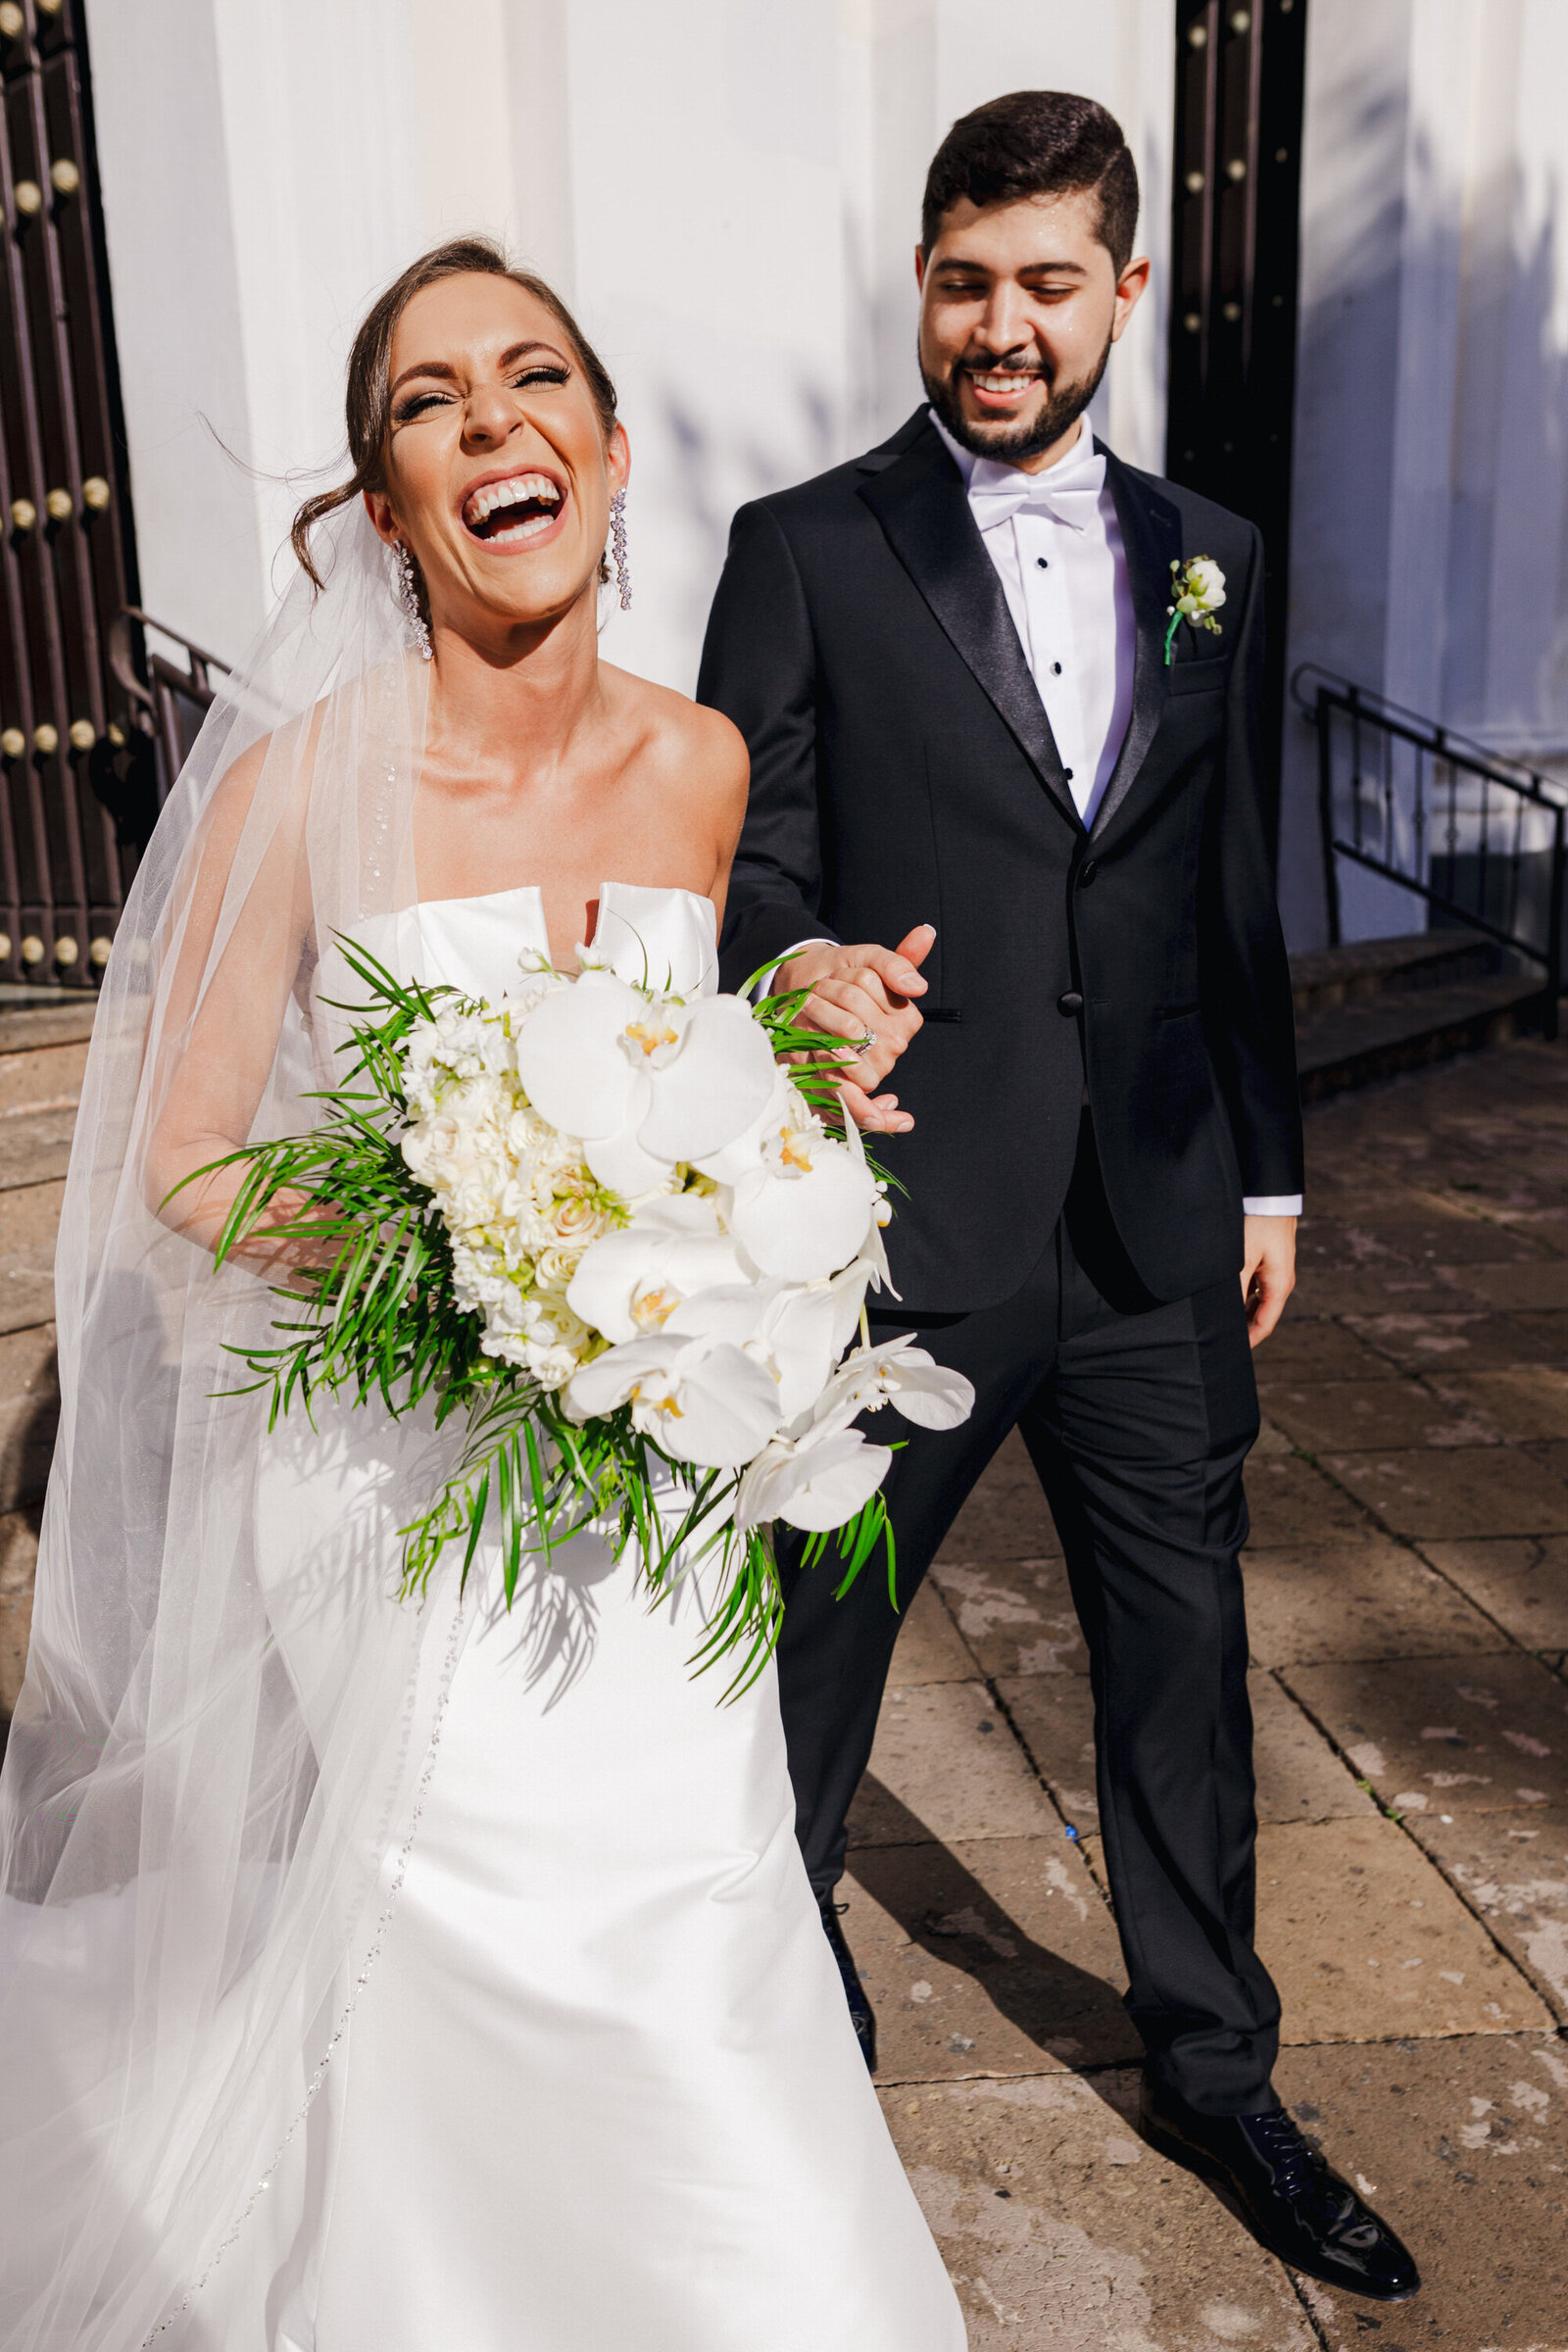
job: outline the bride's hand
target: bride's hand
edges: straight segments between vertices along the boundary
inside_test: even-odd
[[[782,993],[805,987],[811,990],[799,1016],[801,1024],[849,1041],[841,1063],[840,1094],[848,1115],[866,1131],[906,1132],[913,1126],[912,1116],[898,1107],[898,1097],[874,1092],[920,1029],[921,1017],[911,998],[925,993],[928,984],[917,969],[935,942],[935,928],[924,924],[909,932],[896,951],[872,944],[841,946],[825,943],[808,948],[781,967],[773,986]]]

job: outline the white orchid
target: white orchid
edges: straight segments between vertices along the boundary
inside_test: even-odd
[[[678,997],[642,992],[603,969],[590,969],[569,986],[544,998],[521,1024],[516,1039],[516,1068],[532,1107],[555,1127],[582,1140],[585,1159],[600,1182],[630,1200],[663,1185],[679,1163],[695,1164],[725,1148],[755,1120],[774,1090],[776,1071],[766,1037],[742,1000],[718,996],[689,1004]]]
[[[739,1533],[777,1519],[806,1532],[826,1532],[843,1526],[869,1501],[883,1481],[894,1457],[890,1448],[871,1443],[857,1429],[811,1431],[800,1440],[774,1438],[751,1463],[741,1481],[734,1507],[734,1522]]]
[[[727,1222],[760,1270],[797,1283],[828,1279],[859,1251],[876,1217],[879,1196],[853,1126],[847,1126],[844,1144],[829,1136],[797,1086],[780,1070],[760,1115],[722,1150],[702,1156],[694,1163],[727,1189]]]
[[[700,1467],[738,1470],[754,1458],[777,1429],[780,1417],[777,1387],[769,1374],[738,1346],[667,1331],[612,1348],[576,1371],[565,1393],[566,1407],[581,1419],[600,1417],[629,1405],[634,1428],[654,1440],[670,1458]]]
[[[892,1403],[902,1417],[916,1425],[939,1432],[959,1426],[972,1412],[975,1389],[965,1376],[936,1363],[928,1351],[915,1345],[911,1334],[895,1340],[858,1349],[845,1359],[825,1385],[813,1411],[813,1423],[820,1428],[843,1428],[859,1414]]]
[[[615,1344],[630,1342],[663,1327],[694,1294],[746,1283],[749,1274],[733,1237],[722,1232],[712,1197],[690,1193],[655,1199],[641,1205],[627,1224],[593,1241],[578,1263],[566,1297],[574,1310]]]

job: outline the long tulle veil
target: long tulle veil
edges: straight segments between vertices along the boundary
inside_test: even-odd
[[[137,876],[103,985],[67,1187],[57,1264],[62,1423],[42,1529],[30,1659],[0,1785],[0,2338],[12,2352],[133,2352],[153,2343],[251,2352],[288,2341],[289,2270],[330,2059],[373,1954],[416,1816],[458,1621],[449,1581],[420,1607],[396,1598],[395,1526],[408,1445],[368,1443],[333,1520],[280,1580],[265,1559],[269,1489],[311,1434],[266,1437],[266,1398],[235,1395],[234,1343],[263,1336],[278,1305],[261,1277],[213,1257],[159,1217],[162,1131],[176,1098],[186,1124],[210,1098],[213,1137],[298,1130],[326,1070],[311,972],[332,934],[414,904],[411,812],[422,743],[425,666],[410,650],[387,554],[357,506],[319,528],[320,595],[299,576],[207,718]]]

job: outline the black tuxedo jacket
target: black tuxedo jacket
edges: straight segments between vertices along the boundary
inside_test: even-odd
[[[1050,1242],[1070,1180],[1087,1084],[1108,1204],[1134,1268],[1155,1298],[1183,1298],[1239,1270],[1243,1198],[1298,1193],[1303,1171],[1290,983],[1258,806],[1261,545],[1255,527],[1188,491],[1106,458],[1139,619],[1132,720],[1091,832],[1078,819],[1046,713],[956,467],[923,409],[883,446],[847,466],[739,510],[707,632],[698,696],[738,724],[752,751],[751,800],[730,887],[721,962],[727,988],[810,936],[895,945],[919,921],[936,925],[922,1029],[890,1082],[917,1124],[878,1147],[906,1188],[889,1238],[895,1280],[908,1307],[930,1313],[995,1305],[1017,1291]],[[1172,559],[1214,557],[1227,579],[1221,636],[1180,627],[1173,665],[1163,662]]]

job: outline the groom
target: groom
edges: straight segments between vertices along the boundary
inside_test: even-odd
[[[1132,255],[1139,190],[1120,128],[1098,104],[1058,92],[1018,92],[958,121],[930,166],[916,264],[925,403],[890,440],[851,465],[739,511],[708,632],[698,695],[740,726],[752,751],[751,802],[729,892],[724,985],[783,959],[778,986],[808,986],[818,1027],[871,1043],[848,1067],[852,1103],[907,1189],[889,1238],[899,1302],[872,1307],[880,1337],[907,1329],[976,1384],[973,1419],[951,1435],[912,1431],[886,1483],[906,1607],[961,1503],[1007,1431],[1020,1428],[1054,1512],[1092,1662],[1104,1852],[1146,2062],[1143,2130],[1158,2148],[1216,2182],[1265,2245],[1320,2279],[1388,2300],[1417,2289],[1407,2251],[1300,2136],[1271,2088],[1280,2003],[1252,1944],[1255,1820],[1240,1549],[1248,1530],[1241,1471],[1259,1422],[1249,1349],[1271,1332],[1292,1286],[1302,1163],[1290,986],[1260,812],[1261,553],[1252,525],[1096,446],[1083,416],[1151,270]],[[867,1761],[900,1619],[870,1573],[837,1603],[830,1574],[802,1574],[786,1554],[788,1601],[778,1666],[802,1845],[871,2063],[875,2027],[833,1910],[851,1798]],[[893,1097],[874,1093],[904,1044],[923,1025]]]

